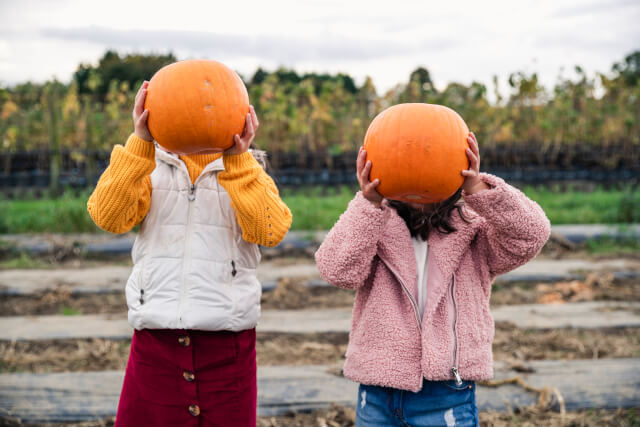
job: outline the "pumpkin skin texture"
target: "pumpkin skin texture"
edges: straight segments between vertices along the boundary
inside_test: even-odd
[[[164,148],[177,154],[190,154],[198,152],[220,152],[234,146],[234,134],[242,134],[249,109],[249,99],[245,85],[237,74],[222,63],[211,60],[185,60],[168,65],[158,70],[149,83],[144,107],[149,110],[148,127],[153,138]]]
[[[465,151],[468,146],[467,139],[469,132],[467,125],[454,110],[441,105],[416,103],[394,105],[376,116],[370,125],[365,136],[364,148],[372,165],[370,180],[380,179],[377,191],[386,198],[411,203],[435,203],[443,201],[450,197],[460,188],[464,181],[461,171],[469,168],[469,162]]]

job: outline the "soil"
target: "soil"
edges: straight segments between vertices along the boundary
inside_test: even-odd
[[[274,309],[288,310],[297,309],[312,309],[331,308],[352,307],[355,297],[355,292],[329,286],[322,286],[310,287],[305,285],[302,280],[296,280],[285,278],[279,281],[277,286],[273,291],[263,293],[262,297],[261,304],[263,310]]]
[[[256,352],[259,365],[337,365],[341,368],[348,342],[348,333],[336,333],[308,334],[294,334],[260,333],[258,336]]]
[[[67,286],[61,286],[53,290],[42,291],[30,296],[18,296],[0,295],[0,316],[52,315],[61,314],[120,314],[124,317],[127,311],[125,296],[124,292],[114,292],[98,294],[72,294],[71,288]],[[273,291],[263,293],[261,304],[262,310],[281,309],[309,309],[351,307],[355,296],[354,292],[331,287],[306,287],[301,280],[282,279]]]
[[[629,328],[590,330],[564,329],[545,331],[522,330],[506,323],[497,323],[493,348],[495,360],[507,362],[515,370],[527,370],[526,362],[532,360],[622,358],[640,356],[640,328]],[[130,340],[117,340],[94,339],[82,339],[9,342],[0,340],[0,372],[31,372],[35,373],[77,371],[124,370],[129,354]],[[348,333],[300,334],[259,333],[257,341],[257,357],[259,365],[326,365],[334,367],[331,371],[340,372],[348,342]]]
[[[494,284],[491,297],[492,306],[524,304],[577,302],[582,301],[640,301],[640,278],[616,279],[609,273],[590,274],[583,282],[578,280],[567,282],[545,283],[519,282]]]
[[[129,356],[130,340],[118,341],[93,338],[90,339],[54,340],[32,341],[20,341],[16,342],[0,341],[0,373],[26,372],[43,373],[113,370],[124,370]]]
[[[586,410],[570,412],[563,414],[546,409],[530,408],[523,408],[508,413],[486,412],[480,412],[479,417],[481,427],[505,427],[509,426],[532,427],[544,426],[549,427],[628,427],[637,426],[640,421],[640,408],[609,410]],[[258,421],[258,427],[307,427],[311,426],[326,427],[348,427],[355,426],[355,410],[348,407],[334,405],[330,408],[306,414],[293,414],[276,417],[260,417]]]
[[[539,426],[552,427],[632,427],[640,425],[640,407],[634,408],[612,410],[592,409],[568,412],[563,414],[546,409],[532,408],[517,408],[509,412],[502,413],[492,412],[480,412],[480,427],[509,427],[513,426],[528,427],[535,427]],[[259,417],[257,427],[353,427],[355,423],[355,409],[348,407],[334,405],[329,408],[306,413],[296,413],[275,417]],[[60,427],[64,426],[81,427],[114,427],[115,417],[111,417],[104,420],[79,423],[71,423],[23,424],[16,420],[0,419],[0,426],[9,427]]]
[[[619,358],[640,357],[640,328],[569,329],[540,330],[520,329],[506,322],[497,322],[493,346],[494,360],[506,361],[515,364],[532,360],[587,359]]]
[[[0,316],[54,315],[63,314],[121,314],[125,318],[127,310],[125,292],[117,292],[98,294],[72,294],[70,286],[62,286],[52,290],[42,291],[33,295],[15,296],[0,295]]]
[[[493,306],[518,304],[555,303],[583,301],[640,301],[640,278],[626,279],[615,279],[609,274],[593,274],[584,281],[558,282],[553,284],[524,282],[518,283],[499,283],[494,285],[491,300]],[[81,314],[126,314],[126,303],[124,292],[119,292],[100,294],[72,294],[70,288],[62,286],[54,290],[40,292],[32,296],[0,296],[0,316],[35,315],[50,315],[66,313]],[[352,307],[355,296],[355,292],[327,286],[321,287],[306,287],[302,280],[281,279],[274,291],[263,293],[261,304],[263,310],[282,309],[310,309]]]

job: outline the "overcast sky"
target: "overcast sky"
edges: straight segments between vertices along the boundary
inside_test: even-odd
[[[494,74],[504,80],[514,71],[538,72],[544,84],[550,87],[564,68],[564,76],[572,76],[573,65],[580,64],[589,73],[608,72],[612,64],[640,46],[640,0],[562,0],[404,1],[341,0],[181,1],[0,0],[0,86],[29,80],[42,81],[55,77],[67,82],[80,62],[95,63],[108,48],[123,53],[173,52],[179,59],[206,58],[222,61],[246,76],[251,76],[258,66],[271,70],[279,66],[292,67],[298,71],[349,72],[359,84],[369,74],[380,92],[407,80],[409,73],[418,66],[426,66],[439,89],[453,81],[467,84],[473,80],[489,84]]]

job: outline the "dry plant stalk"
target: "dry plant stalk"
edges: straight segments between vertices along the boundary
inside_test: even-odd
[[[566,407],[563,396],[556,387],[550,387],[546,386],[541,388],[534,387],[528,384],[519,376],[509,378],[500,380],[493,380],[481,382],[478,384],[489,387],[498,387],[507,384],[516,384],[518,385],[527,391],[537,393],[538,395],[538,403],[527,409],[538,409],[545,410],[551,408],[553,401],[553,396],[555,396],[559,406],[561,415],[566,415]]]

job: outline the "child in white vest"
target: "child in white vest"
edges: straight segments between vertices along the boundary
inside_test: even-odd
[[[181,156],[168,152],[154,142],[147,126],[148,111],[144,107],[148,82],[144,82],[137,95],[133,111],[134,131],[124,146],[115,145],[109,167],[105,170],[88,202],[89,213],[99,227],[113,233],[127,232],[137,224],[141,226],[132,251],[134,266],[126,287],[129,322],[135,329],[115,426],[142,425],[167,426],[205,425],[255,426],[257,395],[256,377],[255,328],[260,312],[261,286],[256,276],[260,256],[258,245],[275,246],[283,239],[291,224],[291,212],[280,198],[277,187],[248,149],[259,125],[253,106],[247,116],[243,135],[235,135],[235,144],[223,153]]]

